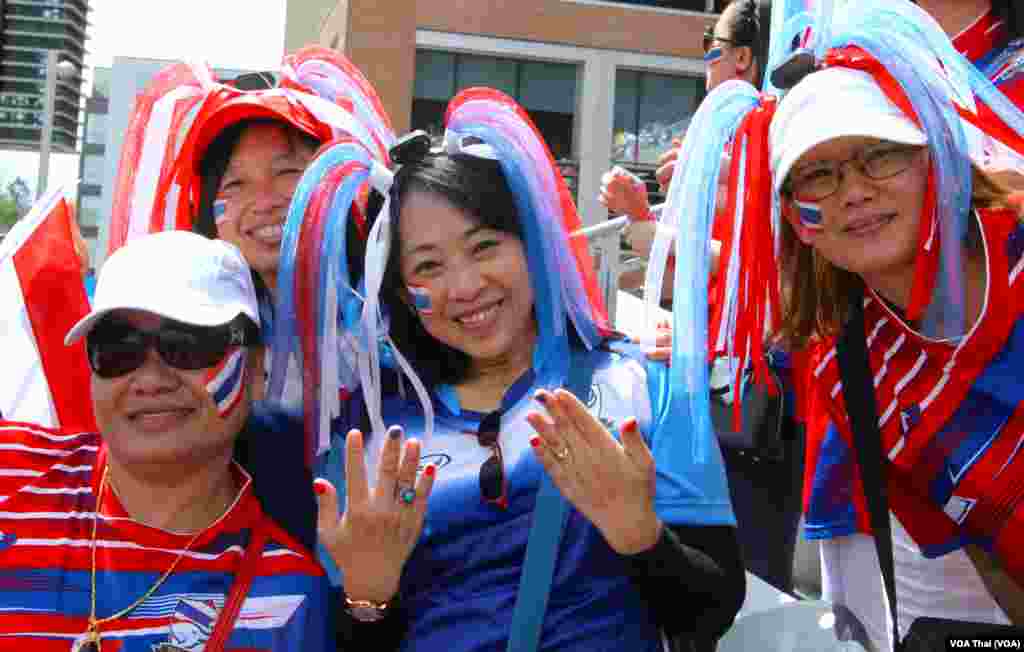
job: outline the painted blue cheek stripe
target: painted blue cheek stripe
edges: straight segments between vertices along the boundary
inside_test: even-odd
[[[796,201],[799,212],[799,218],[802,225],[809,228],[822,228],[822,213],[819,205],[813,203]]]

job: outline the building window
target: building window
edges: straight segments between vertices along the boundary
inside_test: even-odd
[[[615,4],[619,4],[682,10],[701,12],[713,11],[715,7],[715,2],[709,4],[708,0],[606,0]]]
[[[413,129],[423,129],[435,137],[441,137],[445,111],[448,101],[461,90],[476,86],[495,88],[511,96],[526,110],[549,145],[555,158],[568,160],[573,158],[573,129],[576,105],[577,66],[570,64],[528,61],[426,50],[418,50],[417,54],[412,117]]]
[[[81,195],[79,198],[79,208],[77,216],[79,224],[84,227],[97,227],[100,223],[102,215],[102,202],[101,197],[93,195]]]
[[[613,161],[623,164],[654,167],[661,153],[670,148],[673,138],[681,138],[704,94],[704,78],[675,76],[619,69],[616,73],[613,140],[611,156]]]
[[[105,164],[105,160],[103,156],[95,155],[82,155],[82,180],[86,185],[102,186],[104,180]]]

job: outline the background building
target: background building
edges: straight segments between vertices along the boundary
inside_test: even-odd
[[[105,215],[102,205],[102,190],[106,167],[107,117],[109,111],[111,67],[98,67],[93,70],[93,85],[91,95],[86,99],[83,123],[84,127],[79,162],[79,184],[77,188],[77,205],[76,216],[83,236],[90,248],[91,257],[95,262],[95,251],[101,217]]]
[[[74,63],[75,73],[58,79],[54,104],[52,149],[56,152],[72,153],[76,151],[82,80],[81,73],[84,67],[87,18],[89,7],[87,0],[0,0],[0,117],[0,148],[38,150],[42,131],[45,109],[47,50],[57,50],[60,58]]]
[[[602,173],[619,163],[642,174],[654,196],[657,189],[653,179],[656,157],[684,132],[705,91],[701,43],[703,30],[715,21],[721,0],[642,0],[611,2],[594,0],[407,0],[399,3],[373,0],[337,0],[315,28],[311,25],[322,3],[290,0],[287,11],[286,48],[290,50],[314,41],[342,51],[365,73],[378,90],[399,134],[413,128],[439,134],[445,104],[458,90],[477,85],[496,87],[514,97],[530,114],[545,137],[574,190],[583,220],[591,225],[608,217],[597,198]]]

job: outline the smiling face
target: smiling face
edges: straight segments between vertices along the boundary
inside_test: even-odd
[[[821,215],[820,228],[806,228],[794,220],[794,228],[800,240],[837,267],[859,275],[871,286],[877,289],[899,288],[898,293],[908,292],[912,284],[915,257],[918,250],[918,232],[926,191],[929,165],[927,150],[921,147],[913,157],[908,168],[888,178],[877,180],[870,179],[852,163],[842,165],[841,180],[838,190],[817,202]],[[795,164],[788,178],[792,181],[822,168],[823,163],[848,161],[872,149],[894,144],[867,137],[843,137],[824,142],[807,151]],[[889,296],[891,300],[898,301],[903,297]]]
[[[287,126],[273,124],[254,124],[244,130],[234,149],[218,190],[214,205],[218,237],[237,246],[252,269],[257,272],[268,286],[273,287],[276,280],[283,226],[290,201],[303,172],[315,153],[314,149]]]
[[[109,448],[111,456],[124,466],[173,465],[176,469],[231,454],[235,439],[248,414],[249,387],[241,388],[245,393],[235,409],[222,418],[207,388],[211,369],[181,370],[169,366],[153,348],[149,348],[142,366],[124,375],[108,379],[92,374],[92,396],[97,423]],[[111,318],[143,331],[159,329],[163,319],[151,313],[124,310],[113,312]]]
[[[515,234],[483,226],[469,214],[436,195],[418,191],[410,194],[402,204],[399,232],[399,265],[403,284],[416,289],[406,297],[411,305],[422,305],[429,300],[429,310],[418,312],[425,330],[437,340],[468,355],[476,365],[507,360],[530,360],[536,335],[536,326],[533,314],[534,298],[523,243]]]

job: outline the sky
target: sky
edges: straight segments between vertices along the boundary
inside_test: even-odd
[[[247,69],[277,67],[283,54],[286,0],[90,0],[91,12],[86,67],[110,66],[115,55],[176,60],[193,59],[205,60],[217,67]],[[0,189],[17,176],[22,176],[34,189],[39,162],[37,153],[0,151]],[[78,178],[78,156],[54,154],[50,160],[49,184],[72,183]],[[89,95],[91,88],[91,71],[86,69],[83,93]]]

